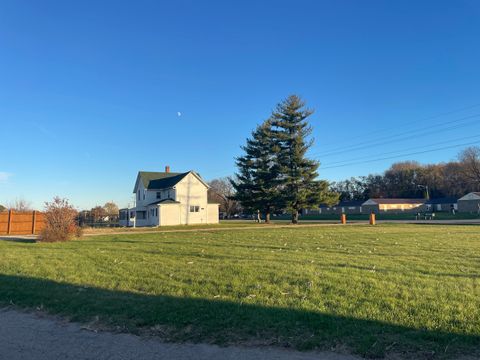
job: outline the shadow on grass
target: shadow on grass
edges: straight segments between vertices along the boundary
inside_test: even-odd
[[[141,294],[92,288],[27,277],[0,275],[0,304],[29,308],[40,308],[52,314],[62,315],[79,322],[95,322],[97,326],[119,331],[159,335],[167,341],[186,341],[224,344],[247,343],[277,345],[305,350],[315,348],[326,349],[347,347],[354,353],[369,357],[381,357],[390,352],[401,353],[408,358],[454,358],[460,354],[478,354],[480,337],[404,327],[378,322],[294,309],[266,307],[255,305],[203,299]]]
[[[36,242],[36,238],[35,237],[23,236],[0,236],[0,241],[16,242],[25,243],[34,243]]]

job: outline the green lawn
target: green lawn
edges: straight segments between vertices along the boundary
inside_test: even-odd
[[[230,228],[258,226],[264,225],[264,223],[258,223],[252,220],[223,220],[216,224],[205,224],[183,225],[175,225],[156,227],[85,227],[83,229],[85,234],[106,234],[114,232],[143,232],[141,233],[150,232],[168,231],[177,230],[197,230]],[[285,225],[285,221],[282,221],[283,225]]]
[[[0,304],[44,310],[97,326],[139,333],[157,334],[168,340],[204,341],[225,344],[231,343],[270,344],[305,349],[316,348],[346,350],[369,357],[380,357],[391,353],[413,358],[455,358],[461,354],[479,354],[480,342],[480,226],[383,225],[374,227],[361,225],[224,230],[213,232],[158,233],[96,236],[70,242],[49,244],[0,241]]]

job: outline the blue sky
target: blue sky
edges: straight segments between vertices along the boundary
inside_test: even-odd
[[[394,161],[411,159],[426,163],[453,160],[460,148],[457,144],[480,142],[480,15],[480,3],[476,1],[220,1],[16,1],[0,2],[0,136],[3,154],[0,158],[0,204],[22,197],[41,210],[43,202],[57,195],[69,198],[78,208],[89,208],[112,199],[124,207],[130,200],[137,170],[162,170],[167,163],[174,171],[197,170],[206,180],[234,173],[234,157],[240,154],[239,147],[255,126],[266,118],[277,102],[292,93],[300,94],[316,112],[311,118],[316,142],[310,154],[322,162],[320,177],[332,180],[383,171]],[[366,163],[361,161],[386,157],[390,159]],[[421,154],[403,155],[440,148],[444,149]]]

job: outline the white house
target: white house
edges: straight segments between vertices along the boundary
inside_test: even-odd
[[[201,177],[194,171],[179,173],[170,172],[168,165],[163,172],[151,172],[139,171],[133,191],[137,203],[133,209],[122,209],[120,216],[120,226],[156,226],[202,224],[214,224],[219,222],[219,204],[207,203],[207,192],[209,187]]]

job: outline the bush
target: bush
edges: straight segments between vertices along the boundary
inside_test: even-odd
[[[45,226],[40,235],[40,241],[45,242],[55,242],[72,240],[72,238],[81,236],[81,230],[76,223],[77,212],[67,199],[63,199],[57,196],[50,202],[45,202]]]

